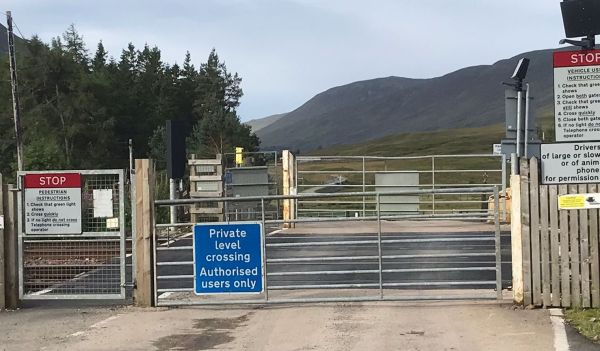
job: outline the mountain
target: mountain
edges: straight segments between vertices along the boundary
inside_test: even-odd
[[[244,124],[249,125],[252,129],[252,131],[256,133],[257,131],[266,127],[272,124],[280,119],[286,115],[286,113],[280,113],[282,114],[277,114],[262,118],[256,119],[251,120],[244,123]]]
[[[413,79],[397,77],[389,77],[356,82],[327,90],[317,95],[298,108],[271,124],[257,131],[263,149],[287,148],[304,152],[332,146],[353,144],[394,134],[487,126],[504,122],[504,87],[501,82],[508,82],[520,58],[527,56],[531,61],[526,81],[531,84],[531,91],[534,98],[532,106],[538,114],[553,110],[553,98],[552,50],[541,50],[526,53],[488,65],[468,67],[443,76],[429,79]]]

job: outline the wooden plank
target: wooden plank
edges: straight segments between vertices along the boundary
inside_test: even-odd
[[[153,272],[153,244],[154,222],[153,218],[154,214],[154,166],[152,160],[145,159],[139,160],[139,158],[136,162],[136,229],[135,234],[136,256],[135,268],[136,270],[136,285],[134,296],[136,305],[143,307],[150,307],[154,305]]]
[[[560,210],[559,216],[560,220],[559,224],[560,228],[560,251],[561,273],[561,307],[571,307],[571,294],[570,290],[571,280],[570,259],[569,250],[569,218],[567,210]],[[559,195],[569,194],[567,185],[559,185]]]
[[[511,218],[511,244],[512,278],[513,300],[515,304],[523,305],[523,279],[522,258],[521,207],[521,182],[519,175],[511,175],[510,179],[511,197],[511,210],[510,214]]]
[[[4,199],[4,205],[3,203],[5,218],[4,217],[5,225],[5,243],[4,247],[5,251],[5,303],[7,309],[16,309],[20,307],[19,294],[19,272],[18,249],[18,220],[17,209],[18,193],[13,185],[3,185]]]
[[[550,229],[551,230],[550,237],[551,265],[551,272],[552,276],[551,280],[552,292],[552,306],[557,307],[561,305],[560,276],[560,247],[558,223],[559,223],[558,200],[558,189],[557,185],[549,185],[549,207]]]
[[[579,237],[579,210],[569,210],[569,230],[570,244],[571,252],[570,250],[571,273],[571,298],[573,307],[581,307],[581,279]],[[569,194],[578,194],[578,185],[569,185]]]
[[[523,158],[520,165],[521,191],[521,217],[522,251],[523,286],[523,302],[525,306],[533,304],[531,284],[532,279],[531,272],[531,238],[530,231],[529,180],[529,161]]]
[[[291,154],[289,150],[283,150],[282,155],[282,163],[283,185],[283,195],[290,195],[291,180],[290,171],[289,165],[290,165],[289,159]],[[292,220],[291,209],[291,200],[285,199],[283,202],[283,220]],[[290,228],[291,224],[288,222],[284,224],[284,228]]]
[[[543,184],[540,188],[540,229],[541,251],[541,262],[542,284],[542,295],[543,305],[547,307],[552,305],[551,300],[551,283],[550,248],[550,243],[549,220],[548,216],[549,214],[548,208],[549,204],[548,195],[548,186]]]
[[[581,283],[582,307],[587,308],[591,307],[590,288],[590,275],[589,268],[590,260],[589,249],[588,210],[579,210],[579,239],[580,251],[581,273]],[[578,193],[587,194],[587,185],[583,184],[578,186]]]
[[[590,251],[590,264],[591,286],[591,303],[592,307],[596,308],[600,307],[600,267],[598,254],[600,242],[599,238],[598,217],[598,210],[589,210],[588,214],[589,218],[589,229]],[[597,184],[591,184],[587,187],[590,193],[595,193],[599,190]]]
[[[5,267],[5,252],[4,245],[5,241],[4,224],[4,207],[3,209],[4,197],[8,194],[4,194],[3,190],[2,181],[2,174],[0,174],[0,217],[2,217],[0,220],[0,283],[0,311],[6,309],[5,296]]]
[[[540,225],[540,212],[539,197],[540,193],[538,171],[538,162],[536,158],[532,158],[530,161],[529,191],[530,199],[530,233],[532,283],[532,300],[534,305],[539,306],[543,305],[542,296],[541,256]]]

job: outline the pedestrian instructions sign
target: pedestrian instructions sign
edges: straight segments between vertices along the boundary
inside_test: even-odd
[[[600,132],[600,49],[599,50],[562,51],[554,53],[554,80],[555,120],[556,142],[589,141],[597,140]]]
[[[218,223],[196,224],[194,228],[193,246],[194,264],[194,290],[196,294],[201,295],[236,293],[262,293],[264,287],[263,264],[263,229],[261,223],[253,222],[238,222],[234,223]]]
[[[45,174],[28,174],[24,175],[25,234],[51,235],[56,234],[82,234],[82,207],[81,184],[81,175],[77,173],[47,173]]]

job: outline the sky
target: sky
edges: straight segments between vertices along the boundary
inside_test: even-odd
[[[443,75],[467,66],[488,64],[532,50],[554,48],[564,36],[559,0],[201,0],[2,0],[2,11],[10,10],[18,28],[26,38],[36,34],[46,41],[64,32],[70,24],[75,24],[92,53],[100,39],[111,55],[117,58],[130,41],[139,49],[145,44],[160,47],[165,62],[182,63],[186,51],[190,51],[195,66],[205,61],[213,47],[231,72],[237,72],[242,78],[243,97],[238,112],[243,121],[294,110],[315,95],[327,89],[356,81],[390,76],[429,78]]]

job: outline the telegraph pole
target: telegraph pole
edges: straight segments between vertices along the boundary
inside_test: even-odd
[[[18,94],[18,89],[16,65],[14,42],[13,25],[11,11],[7,11],[6,15],[7,15],[8,42],[9,58],[12,91],[13,106],[15,129],[15,136],[17,151],[17,162],[19,171],[23,171],[23,150],[22,129],[20,119],[20,104]]]

